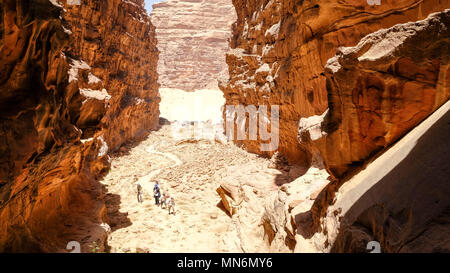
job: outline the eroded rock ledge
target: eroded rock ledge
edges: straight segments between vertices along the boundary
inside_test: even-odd
[[[449,9],[432,14],[424,20],[401,24],[374,32],[364,37],[354,47],[343,47],[337,50],[337,54],[328,60],[322,74],[326,89],[328,107],[297,121],[296,138],[300,145],[311,157],[308,171],[296,180],[282,186],[278,192],[266,194],[262,211],[249,195],[240,199],[247,200],[232,212],[236,223],[243,222],[252,227],[239,230],[240,237],[251,236],[257,230],[264,230],[264,243],[253,235],[254,241],[259,240],[270,252],[365,252],[368,241],[379,241],[383,252],[429,252],[449,250],[448,238],[449,179],[448,155],[450,78],[449,63]],[[234,73],[222,88],[230,101],[264,101],[252,88],[245,89],[246,99],[237,83],[252,71],[249,67],[250,62],[259,56],[235,48],[228,56],[228,62]],[[230,197],[221,199],[231,203],[235,198],[231,192],[239,192],[239,185],[223,185]],[[253,251],[247,240],[239,239],[243,249]],[[419,8],[421,15],[425,7],[411,5],[405,12],[410,15],[411,9]],[[316,54],[312,49],[304,59]],[[326,1],[318,1],[322,8]],[[268,7],[278,1],[269,1]],[[249,213],[248,206],[255,212]],[[299,96],[304,96],[299,88]],[[288,73],[294,68],[289,66]]]
[[[4,0],[0,5],[1,17],[0,64],[2,70],[0,76],[0,122],[1,126],[0,149],[0,251],[57,251],[65,248],[68,241],[75,240],[81,242],[83,251],[88,249],[88,243],[104,239],[106,230],[104,205],[100,195],[102,190],[95,179],[109,167],[109,152],[117,149],[126,141],[143,136],[149,130],[157,128],[159,115],[156,66],[158,58],[154,29],[143,7],[144,0],[121,1],[81,0],[81,5],[72,5],[78,1],[37,0],[33,1]]]
[[[450,42],[450,9],[430,15],[424,20],[402,24],[380,30],[365,37],[355,47],[339,48],[337,55],[329,60],[326,66],[327,87],[330,108],[321,126],[326,136],[313,142],[320,151],[330,173],[342,179],[328,185],[312,208],[315,230],[323,233],[327,239],[327,249],[340,252],[360,251],[365,249],[365,243],[371,240],[379,241],[385,252],[421,252],[448,251],[449,243],[438,239],[448,237],[448,215],[450,186],[446,178],[450,175],[448,165],[448,154],[450,147],[445,140],[449,135],[449,121],[450,75]]]
[[[310,164],[312,156],[310,149],[297,141],[297,132],[299,119],[322,115],[328,107],[328,98],[324,68],[328,60],[335,55],[339,47],[355,46],[363,37],[380,29],[391,27],[396,24],[420,20],[426,18],[430,13],[444,10],[449,4],[435,0],[426,1],[412,0],[390,1],[381,5],[368,5],[366,1],[343,1],[321,0],[298,1],[290,0],[233,0],[238,18],[233,27],[233,35],[230,42],[231,50],[227,55],[227,63],[229,67],[229,75],[223,75],[219,85],[224,94],[228,104],[259,105],[280,105],[280,153],[286,155],[290,161],[306,165]],[[239,141],[239,144],[244,144],[249,151],[259,153],[260,141]]]
[[[354,47],[340,48],[335,56],[328,61],[325,70],[327,81],[329,108],[323,127],[327,135],[323,146],[319,146],[325,161],[334,175],[341,176],[351,167],[362,163],[375,153],[387,147],[394,142],[448,100],[450,93],[449,78],[450,74],[449,61],[450,50],[449,46],[450,26],[449,9],[447,11],[431,15],[425,20],[397,25],[391,28],[378,31],[365,37]],[[332,148],[339,143],[339,149]]]

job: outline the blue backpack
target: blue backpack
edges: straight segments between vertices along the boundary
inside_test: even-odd
[[[155,184],[154,189],[153,188],[155,195],[156,196],[160,196],[160,189],[158,184]]]

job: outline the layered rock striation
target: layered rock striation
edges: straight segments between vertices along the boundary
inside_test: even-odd
[[[227,59],[230,73],[221,79],[220,85],[228,104],[261,105],[280,105],[280,147],[278,153],[286,155],[291,163],[301,163],[307,170],[298,179],[282,185],[278,192],[268,194],[263,205],[265,211],[248,216],[248,212],[233,209],[233,218],[252,217],[253,226],[240,234],[256,229],[263,229],[267,251],[276,252],[365,252],[368,241],[378,241],[383,252],[418,252],[449,251],[448,241],[438,239],[448,237],[448,167],[448,145],[443,142],[448,134],[449,73],[448,65],[449,47],[448,33],[449,19],[448,2],[436,1],[398,1],[385,3],[380,6],[370,6],[364,1],[234,1],[238,15]],[[237,141],[253,152],[262,153],[259,149],[261,141]],[[220,196],[225,203],[234,198],[232,192],[228,191],[228,197]],[[249,200],[240,206],[253,205]]]
[[[217,77],[222,70],[226,69],[225,54],[228,49],[228,40],[231,34],[231,24],[237,18],[231,0],[168,0],[161,3],[154,4],[151,16],[152,23],[156,26],[156,30],[158,42],[158,48],[161,53],[158,66],[159,80],[162,88],[175,88],[187,91],[193,91],[197,89],[217,89]]]
[[[158,56],[154,29],[143,7],[144,0],[124,1],[120,0],[106,1],[89,0],[73,1],[40,0],[32,1],[5,0],[0,3],[1,18],[0,63],[2,70],[0,77],[0,122],[1,126],[0,149],[0,251],[58,251],[66,248],[68,242],[74,240],[80,242],[83,251],[87,251],[91,242],[98,241],[101,247],[107,229],[104,205],[101,197],[102,191],[96,180],[109,166],[109,152],[116,150],[127,141],[144,136],[147,131],[158,127],[159,105],[156,67]]]
[[[300,119],[323,115],[328,108],[328,95],[326,83],[325,66],[328,60],[335,55],[339,47],[355,46],[365,36],[383,28],[389,28],[396,24],[423,19],[433,12],[443,10],[448,7],[448,1],[426,1],[412,0],[388,1],[380,5],[370,5],[365,1],[343,1],[319,0],[303,1],[281,0],[261,1],[257,0],[247,1],[233,0],[238,18],[233,27],[233,35],[230,42],[231,50],[227,55],[227,62],[229,69],[229,75],[224,75],[220,81],[220,87],[224,94],[228,104],[259,105],[280,105],[280,113],[279,131],[280,137],[279,152],[287,156],[290,161],[306,165],[310,164],[312,156],[310,148],[298,142],[298,129]],[[258,153],[272,155],[259,149],[261,141],[246,140],[237,142],[246,146],[249,151]],[[412,127],[414,121],[398,127],[400,132]],[[336,153],[343,151],[336,146]]]
[[[444,139],[448,138],[449,105],[450,91],[450,39],[450,8],[441,12],[433,13],[423,20],[396,25],[388,29],[382,29],[363,38],[355,47],[341,48],[334,57],[329,60],[325,68],[329,101],[329,110],[320,126],[324,136],[313,141],[327,165],[328,172],[341,179],[328,185],[312,208],[313,230],[325,233],[332,251],[347,252],[364,250],[367,242],[373,240],[380,242],[382,249],[387,252],[424,252],[449,251],[449,242],[438,239],[448,237],[448,210],[450,206],[448,178],[449,173],[448,154],[450,147]],[[336,226],[325,224],[335,222]],[[339,149],[335,148],[339,142]]]
[[[336,176],[342,176],[347,171],[359,166],[376,153],[387,148],[407,132],[416,126],[426,117],[432,113],[450,98],[450,52],[449,41],[450,9],[443,12],[430,15],[426,20],[397,25],[391,28],[377,31],[365,37],[354,47],[340,48],[335,56],[328,61],[325,67],[329,105],[329,109],[321,128],[326,135],[324,142],[317,145],[331,172]],[[339,149],[334,148],[339,142]]]

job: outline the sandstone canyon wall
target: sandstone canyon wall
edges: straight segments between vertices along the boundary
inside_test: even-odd
[[[450,95],[450,76],[449,59],[450,51],[448,40],[450,35],[449,26],[449,12],[445,11],[421,21],[400,24],[390,29],[377,31],[365,37],[354,47],[340,48],[335,56],[328,61],[325,67],[325,75],[327,79],[328,100],[329,110],[322,128],[326,132],[325,143],[319,148],[331,172],[337,176],[341,176],[353,166],[358,166],[373,154],[389,146],[449,99]],[[347,153],[339,153],[340,149]],[[339,149],[335,148],[339,142]]]
[[[314,141],[328,167],[329,171],[337,177],[342,177],[341,181],[329,184],[312,209],[316,228],[329,236],[328,240],[331,245],[338,235],[337,242],[333,244],[333,251],[346,252],[364,249],[364,242],[378,240],[386,252],[424,252],[447,251],[450,247],[448,240],[449,221],[448,216],[450,187],[448,180],[450,173],[448,153],[450,148],[448,140],[449,135],[450,61],[450,9],[430,15],[424,20],[402,24],[375,32],[365,37],[354,47],[341,48],[328,62],[325,69],[329,102],[329,110],[321,126],[324,137]],[[361,195],[348,211],[342,211],[347,205],[336,206],[336,201],[341,203],[348,198],[349,187],[357,188],[378,176],[379,180],[372,188],[365,190],[353,190]],[[326,208],[328,216],[334,214],[333,218],[341,220],[339,235],[328,233],[326,225],[318,223]],[[362,173],[369,171],[367,165],[375,170],[371,175],[358,181]],[[392,156],[376,168],[376,160]],[[383,169],[393,168],[382,176]],[[407,137],[400,138],[413,129]],[[337,190],[339,198],[334,197]],[[335,148],[338,142],[340,149]],[[411,186],[416,190],[410,191]],[[364,171],[358,172],[363,167]]]
[[[230,45],[232,49],[227,55],[229,74],[222,77],[220,81],[220,88],[224,93],[228,104],[261,105],[280,105],[280,142],[279,151],[292,162],[309,165],[312,157],[310,148],[298,141],[297,133],[300,119],[315,116],[322,116],[328,108],[328,97],[324,67],[328,60],[335,55],[339,47],[355,46],[365,35],[383,28],[388,28],[396,24],[425,19],[431,12],[443,10],[449,6],[449,1],[429,0],[425,1],[415,0],[385,1],[380,5],[370,5],[364,0],[347,0],[343,1],[321,0],[298,1],[288,0],[253,0],[247,1],[233,0],[238,18],[233,27],[233,35]],[[434,101],[423,102],[433,106],[422,106],[429,109],[398,129],[397,136],[412,126],[443,101],[443,96]],[[259,150],[260,141],[239,141],[251,152],[264,153]],[[351,158],[355,161],[363,160],[375,147],[371,147],[364,151],[359,158]],[[379,142],[376,147],[388,144]],[[386,140],[395,140],[395,136]],[[335,150],[339,153],[339,145]]]
[[[228,49],[228,40],[231,34],[231,24],[237,18],[231,0],[168,0],[161,3],[154,4],[151,19],[156,28],[158,43],[157,48],[161,51],[158,67],[159,80],[162,88],[175,88],[187,91],[193,91],[197,89],[217,89],[217,77],[222,70],[226,69],[225,54]]]
[[[127,141],[144,136],[147,131],[158,127],[159,103],[156,67],[158,58],[156,46],[155,30],[143,7],[144,0],[121,1],[83,0],[79,1],[35,0],[5,0],[0,3],[1,20],[0,61],[0,122],[1,126],[0,153],[0,251],[58,251],[65,248],[68,241],[76,240],[82,243],[82,250],[87,251],[88,243],[104,239],[108,226],[105,222],[105,207],[101,197],[101,188],[96,181],[103,171],[109,168],[109,152],[116,150]]]
[[[449,251],[448,241],[439,242],[448,235],[448,170],[448,147],[436,131],[431,138],[427,132],[406,144],[392,146],[438,109],[441,113],[440,132],[446,137],[445,114],[450,96],[449,45],[449,1],[382,1],[381,5],[369,6],[366,1],[304,1],[276,0],[246,1],[234,0],[238,18],[233,27],[233,34],[227,59],[230,74],[222,77],[219,84],[228,104],[261,105],[280,105],[280,152],[292,162],[309,168],[303,176],[282,186],[278,192],[266,197],[264,211],[251,220],[264,230],[267,251],[282,252],[366,251],[366,242],[377,239],[385,252],[414,251]],[[237,141],[250,151],[260,153],[260,141]],[[396,155],[380,163],[373,164],[387,150]],[[399,164],[382,178],[383,164]],[[423,148],[434,142],[444,145],[441,149]],[[366,181],[373,181],[374,189],[360,187]],[[251,198],[239,208],[254,207]],[[411,182],[420,191],[414,191],[407,185]],[[243,217],[237,209],[236,222]],[[406,147],[417,145],[410,154]],[[363,169],[371,166],[370,175]],[[393,159],[404,156],[404,162]],[[426,131],[436,126],[427,124]],[[428,170],[417,173],[414,168]]]

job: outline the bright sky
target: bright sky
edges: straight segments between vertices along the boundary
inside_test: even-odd
[[[145,0],[145,5],[147,12],[148,10],[149,15],[152,10],[152,4],[160,2],[162,2],[165,0]]]

